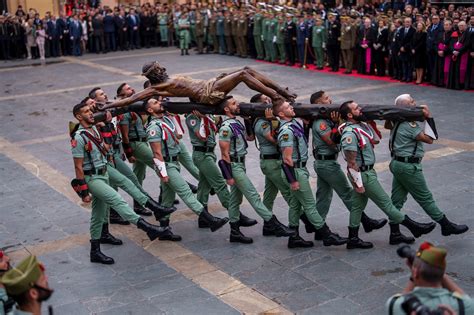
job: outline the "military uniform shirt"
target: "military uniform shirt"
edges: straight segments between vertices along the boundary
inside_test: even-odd
[[[305,162],[308,160],[308,149],[307,140],[305,139],[303,127],[294,119],[289,122],[283,122],[279,129],[278,138],[278,144],[282,152],[284,148],[289,147],[293,147],[292,159],[295,163],[296,161]]]
[[[223,118],[224,120],[219,130],[219,141],[230,142],[230,156],[232,157],[236,156],[241,157],[247,155],[247,143],[245,137],[245,127],[237,119],[224,116]]]
[[[74,158],[83,158],[83,170],[92,170],[93,168],[98,169],[103,167],[107,164],[107,160],[101,152],[99,148],[85,135],[81,135],[82,132],[87,132],[97,138],[102,142],[100,135],[95,126],[91,127],[92,131],[87,130],[83,127],[79,126],[78,130],[76,131],[72,140],[71,141],[71,147],[72,154]],[[86,153],[89,152],[90,154]]]
[[[416,287],[411,293],[417,297],[423,305],[427,306],[433,310],[437,308],[439,304],[443,304],[451,306],[458,315],[459,313],[458,298],[454,296],[454,293],[447,290],[448,289],[440,288]],[[467,294],[460,297],[462,298],[464,305],[465,315],[474,314],[474,304],[471,298]],[[407,295],[398,297],[394,303],[393,308],[393,315],[402,315],[406,314],[400,305],[405,301],[405,297]],[[386,304],[387,314],[390,302],[395,297],[391,297]]]
[[[390,141],[392,148],[393,152],[396,156],[405,157],[424,157],[424,149],[423,142],[416,140],[416,137],[423,131],[421,127],[418,122],[400,122],[397,130],[394,143],[393,141],[394,133],[396,126],[391,130]],[[416,146],[416,153],[415,151]]]
[[[313,122],[312,127],[312,132],[313,138],[312,136],[313,149],[315,149],[317,154],[324,155],[332,155],[338,153],[338,147],[334,148],[326,144],[326,142],[322,140],[322,137],[326,135],[326,134],[330,134],[333,127],[333,122],[329,120],[325,119],[318,119]]]
[[[254,129],[258,142],[260,149],[260,153],[266,155],[279,154],[276,144],[272,143],[266,139],[267,135],[271,134],[272,130],[271,122],[265,119],[260,118],[256,121]]]
[[[175,133],[175,126],[168,117],[159,118],[153,117],[146,127],[147,139],[149,143],[160,142],[162,146],[161,145],[162,153],[163,157],[172,156],[177,156],[180,152],[179,142]],[[166,134],[163,136],[163,132]],[[168,149],[168,152],[165,150]]]
[[[200,146],[215,147],[216,143],[215,132],[212,128],[209,128],[209,134],[205,142],[197,137],[195,133],[199,132],[201,124],[201,118],[198,117],[192,114],[191,114],[186,117],[186,124],[188,128],[189,132],[190,139],[193,146]],[[210,119],[214,122],[214,116],[206,116]]]
[[[361,154],[362,154],[365,165],[371,165],[375,164],[375,156],[374,149],[371,143],[369,138],[363,135],[360,137],[364,137],[366,142],[365,146],[362,148],[359,147],[358,139],[355,133],[354,128],[360,128],[370,134],[373,134],[373,131],[369,129],[366,125],[358,124],[354,124],[348,123],[344,130],[342,136],[341,142],[342,150],[352,151],[357,152],[356,162],[359,167],[363,164]]]
[[[134,115],[135,119],[134,120],[131,113],[125,113],[122,120],[121,120],[119,124],[122,125],[128,125],[129,127],[129,131],[128,135],[129,139],[139,139],[147,136],[146,135],[146,134],[141,117],[137,114]]]

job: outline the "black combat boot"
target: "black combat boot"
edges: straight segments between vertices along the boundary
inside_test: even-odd
[[[287,236],[292,236],[297,235],[295,231],[289,228],[280,222],[278,220],[274,214],[271,219],[267,221],[264,222],[263,233],[264,236],[267,236],[274,235],[278,237]]]
[[[415,238],[417,238],[424,234],[427,234],[431,232],[436,226],[437,225],[433,222],[426,224],[417,222],[411,219],[406,215],[405,216],[405,217],[401,224],[408,228]]]
[[[112,208],[110,208],[110,224],[128,225],[131,223],[125,220]]]
[[[290,228],[296,231],[296,235],[294,236],[290,236],[288,240],[288,248],[307,248],[315,246],[313,245],[315,244],[311,241],[307,241],[302,238],[299,234],[299,226],[291,227],[290,225]]]
[[[444,214],[443,218],[438,221],[437,221],[440,225],[442,230],[442,234],[443,236],[456,235],[464,233],[469,229],[467,225],[459,225],[449,221],[445,215]]]
[[[168,227],[170,233],[159,237],[159,240],[163,241],[167,240],[168,241],[181,241],[182,239],[183,238],[179,235],[173,233],[171,227],[169,227],[170,220],[168,219],[162,219],[159,221],[161,227]]]
[[[397,245],[402,243],[411,244],[415,242],[415,239],[412,237],[406,236],[401,233],[399,228],[399,224],[394,224],[390,223],[390,231],[389,244],[393,245]]]
[[[100,241],[101,244],[121,245],[123,244],[122,240],[115,238],[109,231],[109,225],[107,224],[103,224],[102,229],[102,231]]]
[[[382,228],[383,226],[387,224],[388,220],[386,219],[381,219],[379,220],[373,219],[368,216],[363,212],[361,217],[361,221],[363,228],[366,233],[369,233],[374,230]]]
[[[246,227],[248,227],[256,225],[258,222],[254,219],[252,219],[246,216],[241,212],[240,213],[239,226]]]
[[[373,244],[370,242],[366,242],[361,239],[358,237],[358,233],[359,227],[348,227],[349,231],[349,238],[346,246],[348,250],[349,249],[357,249],[355,248],[364,249],[368,249],[373,248]]]
[[[189,55],[188,49],[185,49],[185,54],[188,55]]]
[[[164,217],[171,214],[172,213],[177,209],[173,207],[164,207],[152,199],[150,197],[145,205],[146,207],[153,211],[156,220],[158,221]]]
[[[307,233],[312,233],[316,232],[316,230],[314,226],[311,223],[307,217],[305,213],[303,213],[300,217],[301,221],[305,224],[305,229]]]
[[[184,49],[181,49],[181,56],[184,56]]]
[[[199,188],[195,185],[188,182],[187,181],[188,186],[194,195],[195,194],[196,194],[198,189]]]
[[[340,236],[337,234],[332,232],[326,224],[325,224],[319,229],[317,229],[316,233],[319,233],[322,237],[324,247],[325,246],[330,246],[334,245],[337,246],[345,244],[348,242],[348,239]]]
[[[141,229],[141,230],[145,231],[150,240],[152,241],[161,236],[166,236],[171,234],[171,232],[168,227],[162,227],[155,225],[149,223],[142,218],[140,218],[137,222],[137,228]]]
[[[110,264],[114,264],[114,259],[103,254],[100,249],[100,240],[90,240],[91,245],[90,256],[90,261],[94,263]]]
[[[150,216],[154,213],[153,212],[147,209],[142,206],[136,201],[134,199],[133,204],[133,209],[136,214],[146,216]]]
[[[245,244],[249,244],[253,243],[253,239],[249,237],[247,237],[241,232],[239,226],[240,228],[239,222],[231,222],[230,225],[231,229],[230,234],[230,242],[236,242]]]
[[[228,222],[230,220],[227,218],[221,218],[215,217],[208,212],[203,209],[199,216],[199,220],[201,220],[206,223],[212,232],[214,232],[220,228]]]
[[[209,225],[207,221],[205,221],[203,217],[199,216],[198,221],[198,227],[201,228],[209,228]],[[203,207],[203,212],[208,212],[208,207],[206,206]]]

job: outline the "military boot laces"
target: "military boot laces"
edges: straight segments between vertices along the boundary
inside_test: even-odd
[[[278,236],[276,237],[291,236],[297,235],[295,231],[289,228],[280,222],[278,220],[274,214],[271,219],[265,222],[266,224],[267,222],[267,228],[269,231],[273,231],[273,235]],[[264,227],[265,229],[265,224]]]
[[[207,221],[200,215],[198,219],[198,227],[201,228],[208,228],[210,227]],[[203,207],[203,212],[208,212],[208,207],[206,206]]]
[[[173,207],[164,207],[151,198],[150,197],[145,205],[146,207],[153,211],[156,220],[158,221],[166,216],[170,215],[172,213],[177,209]]]
[[[373,248],[373,244],[370,242],[366,242],[361,239],[358,237],[358,233],[359,227],[348,227],[349,231],[349,238],[346,247],[348,249],[357,249],[355,248],[364,249],[368,249]]]
[[[119,239],[113,236],[109,231],[109,225],[107,224],[103,224],[102,229],[101,236],[100,240],[99,240],[101,244],[121,245],[123,244],[122,240]]]
[[[229,237],[230,242],[236,242],[245,244],[249,244],[253,243],[253,239],[249,237],[246,237],[240,230],[239,222],[231,222],[230,224],[231,228],[230,235],[230,239]]]
[[[94,263],[109,264],[114,264],[114,259],[102,253],[100,247],[100,240],[90,240],[91,245],[90,256],[90,261]]]
[[[411,244],[415,242],[415,238],[403,235],[400,231],[399,226],[399,224],[390,224],[390,231],[389,244],[392,245],[397,245],[402,243]]]
[[[319,233],[322,237],[324,247],[325,246],[336,246],[343,245],[347,243],[348,239],[340,236],[337,234],[332,232],[326,224],[324,224],[319,230],[318,228],[316,233]]]
[[[315,244],[311,241],[307,241],[302,238],[299,234],[299,227],[289,227],[292,228],[294,231],[295,229],[296,235],[294,236],[290,236],[288,240],[288,248],[307,248],[315,246],[313,245]]]
[[[150,240],[152,241],[161,236],[163,236],[170,235],[171,231],[170,232],[169,227],[162,227],[155,225],[149,223],[142,218],[140,218],[137,223],[137,228],[141,229],[141,230],[145,231]]]
[[[464,233],[469,229],[467,225],[459,225],[449,221],[446,216],[442,216],[444,217],[440,220],[438,222],[441,226],[443,236],[456,235]]]
[[[246,216],[240,212],[239,226],[240,225],[242,227],[248,227],[256,225],[258,222],[254,219],[252,219]]]
[[[172,228],[169,226],[170,220],[168,219],[162,219],[159,221],[161,227],[168,227],[169,231],[169,234],[164,234],[166,235],[159,236],[159,240],[162,241],[181,241],[182,239],[183,238],[179,235],[175,234],[172,232]]]
[[[153,212],[145,208],[136,201],[134,199],[133,204],[133,209],[136,214],[145,216],[149,216],[153,215]]]
[[[364,230],[366,233],[370,233],[371,231],[379,229],[386,225],[388,221],[387,219],[379,219],[381,220],[373,219],[371,218],[364,213],[362,213],[361,220],[362,225]]]
[[[437,225],[433,222],[429,223],[420,223],[413,220],[406,215],[405,216],[405,217],[401,224],[408,228],[415,238],[417,238],[421,236],[422,235],[430,233],[436,226]]]
[[[212,215],[208,212],[203,210],[199,215],[199,219],[200,219],[207,223],[211,231],[214,232],[220,228],[227,223],[229,219],[227,218],[219,218]]]

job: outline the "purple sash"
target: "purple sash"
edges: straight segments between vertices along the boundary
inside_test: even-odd
[[[459,79],[461,84],[464,84],[467,70],[468,58],[469,53],[465,53],[461,56],[460,65],[460,77]]]
[[[368,74],[370,73],[371,63],[371,51],[370,47],[369,47],[365,49],[365,59],[366,73]],[[362,45],[367,45],[368,43],[368,41],[364,39],[362,41]]]
[[[451,57],[449,56],[445,56],[444,61],[444,85],[446,86],[448,81],[450,65],[451,63]]]

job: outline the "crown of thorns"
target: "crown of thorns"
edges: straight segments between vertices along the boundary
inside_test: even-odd
[[[159,71],[160,72],[166,70],[162,67],[161,67],[159,63],[155,61],[155,62],[147,64],[144,65],[142,69],[142,76],[148,77],[148,75],[157,71]]]

